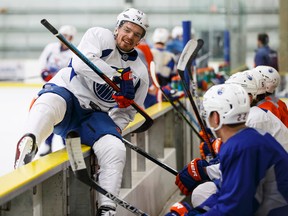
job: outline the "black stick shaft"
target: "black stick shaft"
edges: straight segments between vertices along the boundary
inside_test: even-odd
[[[115,202],[127,210],[139,216],[149,216],[149,215],[136,207],[117,196],[109,192],[102,187],[90,178],[88,173],[87,169],[81,169],[83,170],[78,170],[74,172],[75,175],[79,180],[95,189],[97,191]]]
[[[128,141],[124,139],[123,140],[124,144],[130,148],[131,149],[135,151],[140,154],[146,158],[150,160],[161,167],[168,171],[172,174],[176,176],[179,173],[176,170],[163,163],[149,154],[147,153],[137,146],[134,145]]]
[[[80,140],[79,135],[78,133],[74,131],[70,131],[67,135],[66,140],[66,147],[71,167],[77,179],[89,186],[93,188],[97,191],[121,206],[136,215],[141,216],[147,216],[149,215],[119,197],[109,192],[104,188],[102,187],[89,176],[85,161],[83,155],[81,148]]]
[[[200,126],[202,131],[203,131],[204,135],[203,137],[208,146],[211,153],[214,159],[216,156],[211,143],[209,137],[208,133],[201,118],[197,107],[194,101],[188,86],[187,85],[185,81],[184,72],[184,71],[178,69],[178,73],[180,76],[184,89],[184,90],[188,97],[194,111],[196,117]],[[186,68],[190,65],[187,65],[192,63],[192,62],[196,57],[198,52],[202,47],[204,43],[203,40],[199,39],[197,45],[197,46],[193,53],[189,59],[187,63]]]
[[[166,100],[170,102],[170,103],[177,112],[177,113],[181,115],[181,116],[194,132],[198,137],[201,141],[204,141],[203,137],[201,137],[198,131],[199,130],[196,130],[189,120],[186,117],[178,108],[173,101],[172,102],[162,89],[160,86],[160,89],[162,93],[166,99]],[[181,103],[180,100],[177,102]]]

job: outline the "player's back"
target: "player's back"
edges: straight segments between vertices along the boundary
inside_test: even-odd
[[[287,192],[288,188],[288,172],[284,170],[288,168],[288,155],[280,144],[268,133],[252,128],[245,128],[231,137],[222,145],[219,153],[220,161],[220,168],[222,173],[223,180],[221,189],[222,191],[218,208],[224,213],[228,213],[231,215],[278,215],[282,216],[286,215],[288,208],[288,196]],[[245,177],[249,181],[245,181],[241,177]],[[224,199],[226,203],[223,205],[222,201]],[[231,201],[231,195],[233,195],[233,199]],[[215,214],[206,214],[209,215],[217,215]]]
[[[268,110],[262,109],[256,106],[250,107],[250,111],[246,122],[246,126],[252,127],[255,128],[260,129],[271,134],[284,148],[288,153],[288,138],[287,140],[288,134],[288,130],[286,126],[270,111]]]

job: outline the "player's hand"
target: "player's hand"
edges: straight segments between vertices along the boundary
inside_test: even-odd
[[[53,67],[48,67],[50,68],[44,69],[42,70],[41,75],[42,79],[46,82],[47,82],[55,76],[58,71],[58,69]]]
[[[199,146],[200,154],[202,159],[210,160],[208,159],[213,157],[212,156],[212,155],[209,148],[207,143],[205,142],[201,142]],[[220,151],[220,150],[222,143],[222,139],[220,138],[216,138],[215,140],[211,140],[210,138],[210,140],[212,144],[212,148],[215,154],[217,155]]]
[[[206,172],[205,168],[209,165],[207,161],[206,160],[202,160],[199,158],[197,158],[193,160],[187,165],[177,174],[175,183],[181,191],[182,193],[186,195],[186,196],[191,194],[194,189],[201,183],[205,181],[209,180],[209,178]]]
[[[133,75],[131,70],[130,67],[123,69],[118,69],[117,71],[121,73],[121,78],[117,76],[113,78],[116,83],[120,83],[120,92],[118,92],[111,96],[115,99],[120,109],[121,108],[125,108],[129,106],[133,103],[133,99],[135,98],[135,91],[133,83]]]
[[[173,204],[170,209],[170,212],[164,215],[167,216],[186,216],[190,209],[191,210],[192,210],[192,206],[191,208],[188,203],[184,202],[178,202],[174,204]]]

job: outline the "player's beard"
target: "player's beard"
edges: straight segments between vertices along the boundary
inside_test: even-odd
[[[137,44],[135,45],[133,41],[131,42],[133,43],[125,42],[125,39],[124,37],[120,38],[118,38],[118,34],[117,33],[113,36],[115,37],[116,45],[121,51],[126,52],[130,52],[134,50],[134,48]],[[131,41],[128,39],[128,40],[126,39],[127,41]]]

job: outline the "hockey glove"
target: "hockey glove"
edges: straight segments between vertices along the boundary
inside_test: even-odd
[[[166,96],[170,99],[168,100],[174,101],[183,97],[185,96],[183,95],[185,95],[183,91],[178,91],[174,89],[173,89],[168,85],[162,87],[161,88]],[[164,102],[166,99],[167,98],[164,98]]]
[[[120,92],[118,92],[111,96],[115,99],[115,100],[117,103],[119,108],[125,108],[131,105],[135,96],[135,92],[133,82],[133,75],[131,70],[129,66],[128,68],[122,69],[118,69],[117,71],[121,73],[121,78],[117,76],[114,77],[114,80],[117,84],[120,83]]]
[[[192,206],[191,208],[188,203],[184,202],[178,202],[174,204],[173,204],[170,209],[170,212],[164,215],[167,216],[184,216],[188,214],[185,214],[189,212],[189,210],[192,210]]]
[[[191,194],[194,189],[201,183],[205,181],[209,180],[209,178],[204,168],[208,166],[209,165],[207,161],[206,160],[202,160],[199,158],[197,158],[193,160],[187,165],[177,174],[175,183],[181,191],[182,193],[186,195],[186,196]]]
[[[42,79],[46,82],[47,82],[55,76],[58,71],[58,69],[54,67],[50,67],[47,69],[42,70],[41,75]]]
[[[215,136],[213,135],[211,129],[206,127],[205,130],[206,131],[211,142],[213,142],[212,138]],[[203,130],[202,129],[199,133],[199,134],[205,141],[206,136],[205,138],[205,134]]]
[[[210,161],[210,158],[212,158],[212,155],[210,151],[207,143],[205,142],[201,142],[199,146],[199,147],[201,158],[206,160]],[[212,144],[212,149],[213,149],[215,154],[217,155],[219,153],[222,143],[222,139],[220,138],[216,138],[218,139],[212,140],[210,138],[210,140]]]

